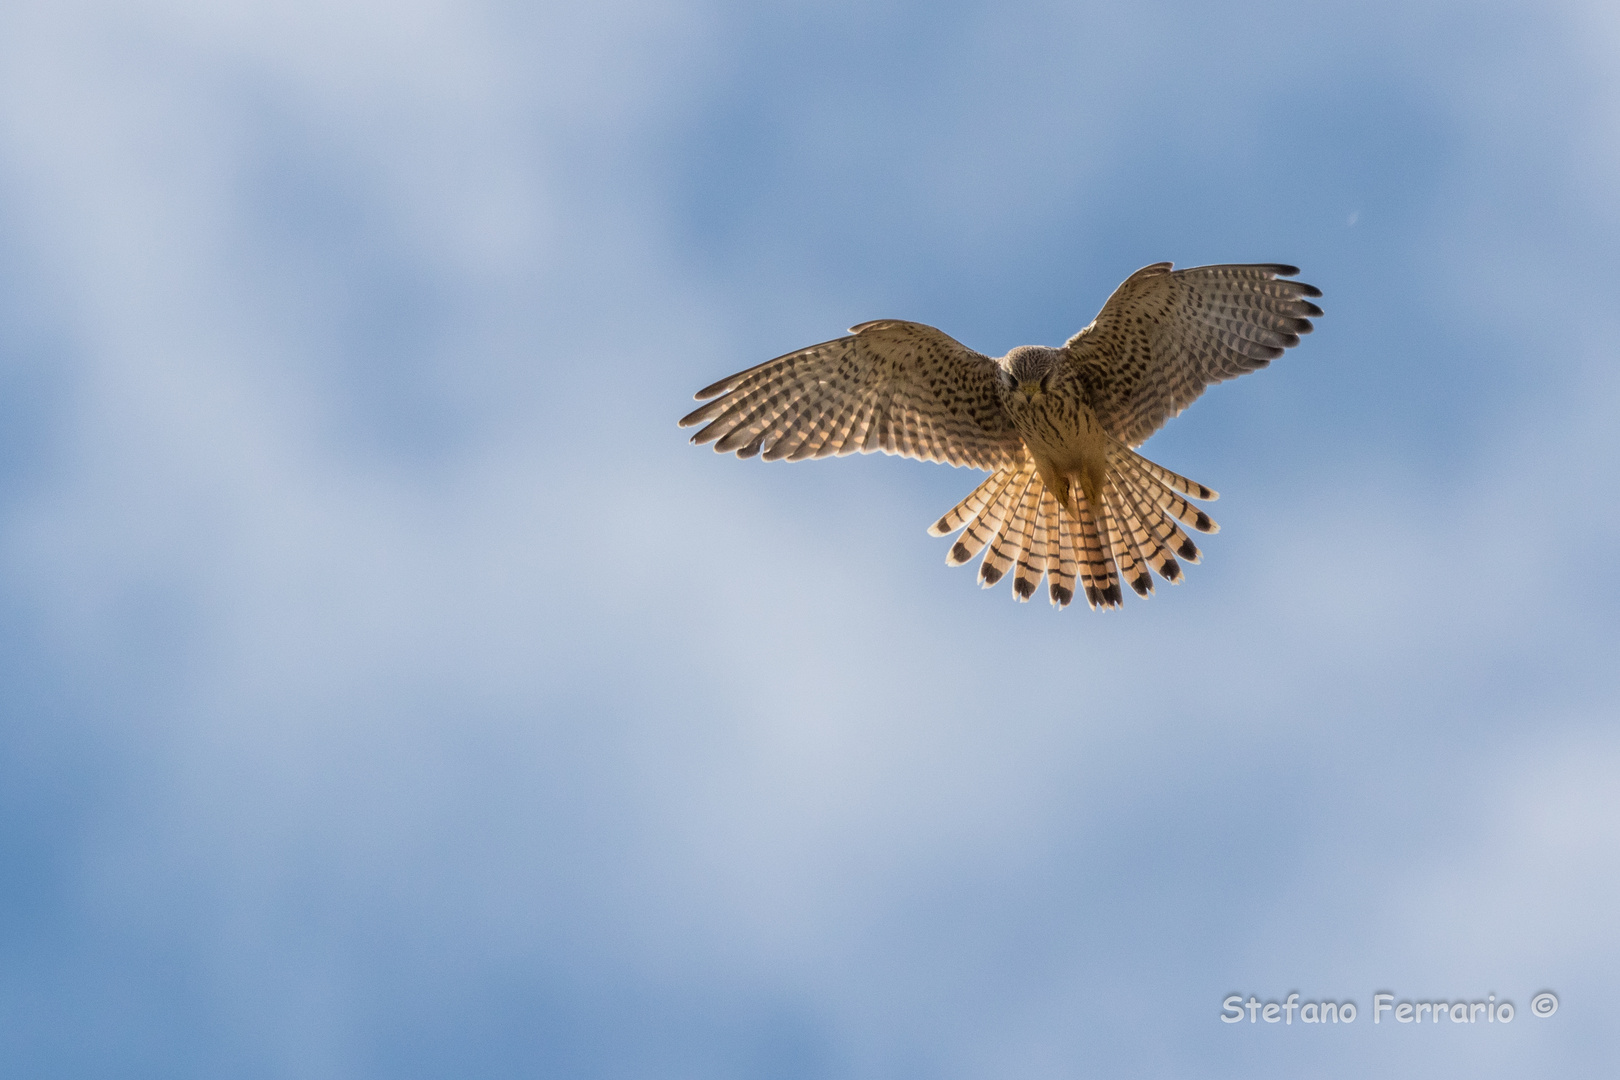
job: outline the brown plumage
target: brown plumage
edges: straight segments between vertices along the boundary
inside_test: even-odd
[[[876,450],[989,471],[991,475],[929,529],[936,536],[961,531],[946,560],[957,566],[983,553],[978,577],[987,588],[1012,571],[1014,595],[1026,601],[1046,578],[1052,604],[1069,604],[1078,583],[1091,607],[1118,607],[1124,584],[1144,597],[1153,591],[1152,574],[1179,583],[1182,562],[1197,563],[1200,553],[1183,529],[1213,534],[1217,525],[1188,499],[1214,500],[1216,492],[1139,456],[1134,450],[1211,385],[1265,366],[1311,331],[1319,289],[1288,278],[1299,270],[1281,264],[1217,265],[1174,271],[1168,262],[1140,269],[1117,288],[1094,321],[1059,348],[1024,346],[992,360],[927,325],[893,320],[862,323],[848,336],[793,352],[714,383],[695,396],[708,402],[681,419],[680,426],[704,425],[691,439],[743,457],[795,460]]]

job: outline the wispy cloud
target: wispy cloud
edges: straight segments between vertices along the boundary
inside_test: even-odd
[[[1223,1030],[1215,1016],[1232,986],[1285,994],[1306,978],[1362,999],[1384,978],[1460,993],[1542,979],[1591,1002],[1613,993],[1611,796],[1614,514],[1601,497],[1613,453],[1612,172],[1614,22],[1602,8],[1183,9],[650,5],[528,10],[501,4],[76,5],[0,14],[0,416],[0,596],[10,717],[0,728],[5,850],[15,853],[2,1037],[31,1071],[380,1075],[456,1071],[597,1075],[1219,1075],[1287,1067],[1337,1075],[1431,1060],[1355,1026],[1345,1053]],[[1222,489],[1221,532],[1187,583],[1109,617],[981,595],[922,528],[971,485],[969,473],[872,458],[773,468],[689,449],[672,423],[695,386],[868,317],[917,317],[991,352],[1073,333],[1127,271],[1158,258],[1295,260],[1327,291],[1319,333],[1269,372],[1213,391],[1148,450]],[[1613,1040],[1578,1007],[1459,1051],[1482,1076],[1556,1056],[1576,1072],[1612,1057]]]

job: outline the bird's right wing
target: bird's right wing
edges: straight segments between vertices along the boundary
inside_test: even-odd
[[[1169,262],[1140,269],[1117,288],[1093,323],[1071,338],[1066,347],[1083,374],[1090,404],[1110,434],[1135,448],[1213,384],[1264,367],[1312,330],[1311,318],[1323,312],[1306,298],[1322,295],[1313,285],[1283,279],[1298,273],[1297,268],[1278,264],[1212,265],[1173,271]]]
[[[1023,443],[999,402],[997,363],[934,328],[914,322],[883,320],[853,326],[851,335],[795,351],[716,382],[695,394],[698,400],[714,398],[678,421],[684,427],[705,424],[691,439],[695,444],[714,442],[717,452],[791,460],[877,451],[993,471],[1022,457]]]

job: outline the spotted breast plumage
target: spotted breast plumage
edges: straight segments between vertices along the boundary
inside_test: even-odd
[[[924,324],[884,319],[854,326],[850,335],[793,352],[713,383],[694,396],[707,402],[678,421],[682,427],[703,424],[691,441],[739,456],[791,460],[878,451],[984,470],[992,474],[928,529],[937,536],[960,532],[946,559],[950,565],[964,564],[983,552],[978,577],[989,588],[1012,570],[1014,594],[1027,601],[1045,576],[1053,605],[1070,603],[1078,581],[1091,607],[1117,607],[1122,601],[1121,579],[1140,595],[1152,593],[1153,574],[1179,583],[1182,561],[1197,562],[1201,556],[1185,530],[1214,533],[1217,525],[1189,500],[1212,501],[1217,493],[1136,453],[1134,449],[1198,397],[1207,386],[1264,367],[1312,330],[1320,290],[1292,279],[1298,268],[1277,264],[1212,265],[1174,271],[1170,262],[1137,270],[1116,289],[1095,320],[1060,348],[1022,346],[995,360]]]

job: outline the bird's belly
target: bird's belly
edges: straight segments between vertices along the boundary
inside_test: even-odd
[[[1088,505],[1097,505],[1106,478],[1109,438],[1093,412],[1085,404],[1042,407],[1040,403],[1024,416],[1018,426],[1043,482],[1060,504],[1073,513],[1079,513],[1075,498],[1077,493],[1084,492]]]
[[[1019,424],[1024,441],[1036,460],[1056,474],[1079,474],[1089,465],[1094,468],[1106,461],[1109,440],[1102,426],[1088,406],[1081,404],[1077,409],[1037,408],[1030,410],[1026,423]]]

